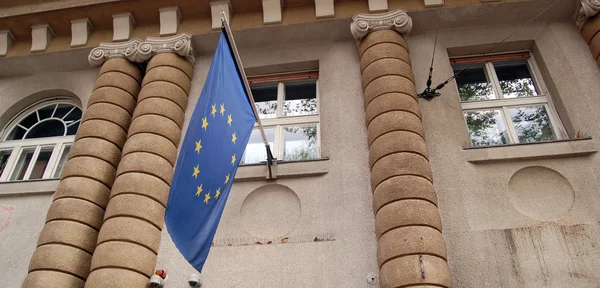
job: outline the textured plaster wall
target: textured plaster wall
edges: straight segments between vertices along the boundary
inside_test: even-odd
[[[202,274],[203,281],[207,287],[374,287],[366,283],[369,273],[377,273],[375,236],[369,182],[368,153],[358,57],[355,42],[343,42],[302,44],[295,46],[264,47],[260,49],[239,51],[247,68],[319,60],[319,75],[322,156],[331,157],[326,163],[328,173],[324,176],[264,181],[237,182],[233,187],[215,239],[216,246],[212,248]],[[158,258],[157,269],[165,269],[170,273],[168,287],[180,287],[194,270],[176,250],[165,228]],[[202,88],[212,56],[207,55],[197,60],[186,120],[188,122]],[[222,241],[249,241],[254,237],[275,237],[274,243],[261,245],[228,246]],[[292,190],[274,186],[262,187],[269,184],[280,184]],[[289,236],[289,243],[282,244],[279,239]],[[325,240],[334,240],[313,242],[315,237]],[[247,197],[255,189],[262,189]]]
[[[45,191],[40,191],[38,187],[44,187],[50,181],[42,181],[45,183],[31,182],[16,184],[6,184],[0,185],[0,270],[4,271],[0,276],[1,287],[19,287],[27,274],[29,260],[36,247],[37,240],[45,221],[47,211],[52,201],[52,195]],[[87,69],[69,72],[48,72],[25,77],[4,78],[0,80],[0,127],[4,127],[15,114],[34,102],[56,95],[73,97],[85,109],[98,73],[98,69]],[[41,194],[14,194],[22,192],[32,192]]]
[[[454,81],[442,90],[442,96],[430,102],[420,100],[427,140],[450,262],[455,287],[599,287],[600,281],[597,271],[600,267],[599,227],[600,201],[597,195],[599,182],[596,176],[600,167],[600,157],[596,154],[584,157],[531,160],[512,160],[474,165],[466,161],[469,152],[461,148],[470,141],[462,114],[456,85]],[[564,108],[560,117],[573,128],[571,132],[579,130],[596,139],[600,138],[600,130],[597,95],[600,88],[600,72],[573,22],[556,22],[531,24],[509,41],[533,41],[532,49],[555,103],[561,103]],[[435,60],[434,85],[452,75],[448,52],[457,48],[495,43],[516,30],[516,26],[482,27],[441,31]],[[410,54],[418,90],[423,90],[426,81],[435,32],[409,35]],[[537,146],[526,145],[518,149],[541,149]]]

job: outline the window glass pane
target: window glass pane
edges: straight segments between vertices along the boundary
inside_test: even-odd
[[[508,137],[505,123],[499,110],[484,110],[482,111],[468,111],[464,113],[471,140],[472,146],[478,146],[499,145],[508,143]]]
[[[496,72],[504,98],[530,97],[539,95],[525,60],[519,60],[517,61],[507,61],[494,63],[494,68]]]
[[[458,87],[460,98],[462,102],[475,101],[482,100],[497,99],[493,91],[491,83],[487,79],[483,62],[480,64],[473,64],[467,69],[461,72],[456,78],[456,82]],[[454,73],[457,73],[463,69],[465,65],[453,66]]]
[[[14,181],[15,180],[23,180],[24,177],[27,169],[34,153],[35,148],[32,148],[28,149],[24,149],[21,154],[10,179],[10,180]]]
[[[71,146],[66,146],[63,151],[57,167],[55,172],[53,176],[53,178],[59,178],[66,162],[67,161],[69,152],[70,152]]]
[[[525,143],[542,141],[555,140],[556,138],[550,123],[550,120],[548,114],[544,105],[537,105],[539,106],[517,107],[508,109],[513,123],[519,138],[519,143]]]
[[[317,141],[317,124],[308,125],[287,127],[283,127],[282,131],[283,135],[283,160],[288,161],[315,159],[319,158],[319,151]]]
[[[26,139],[59,136],[65,136],[65,127],[62,121],[58,120],[46,120],[48,121],[41,122],[30,129],[26,135]]]
[[[56,106],[55,104],[53,105],[45,106],[37,111],[41,120],[46,119],[51,117],[53,113]]]
[[[268,118],[272,118],[276,117],[277,101],[277,83],[271,83],[267,84],[263,84],[253,85],[251,89],[255,102],[257,110],[261,119]]]
[[[267,156],[265,147],[260,130],[256,129],[252,131],[252,132],[247,145],[243,156],[242,157],[241,164],[245,164],[258,163],[266,160]],[[273,153],[274,137],[274,128],[264,128],[265,134],[269,143],[269,144]]]
[[[285,83],[285,98],[283,104],[283,116],[312,115],[317,114],[316,87],[316,80],[309,80],[311,81],[293,82],[289,82]]]
[[[63,118],[73,107],[72,105],[66,104],[59,104],[55,112],[53,117],[58,118]]]
[[[80,125],[80,121],[79,121],[75,123],[69,126],[68,126],[67,130],[67,134],[65,135],[75,135]]]
[[[81,119],[82,115],[82,113],[81,109],[77,108],[76,108],[70,112],[64,119],[66,125],[68,125],[76,121]]]
[[[23,138],[26,132],[26,130],[18,126],[16,126],[6,139],[9,140],[19,140]]]
[[[31,113],[26,117],[24,118],[18,123],[22,126],[29,128],[38,122],[37,116],[35,112],[35,111]]]
[[[0,151],[0,176],[1,176],[5,169],[7,163],[12,151]]]
[[[53,147],[43,147],[40,151],[33,167],[32,172],[29,178],[30,179],[41,179],[48,164],[51,155],[53,150]]]

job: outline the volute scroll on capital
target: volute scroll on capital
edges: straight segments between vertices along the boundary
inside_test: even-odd
[[[599,13],[600,11],[600,0],[581,0],[581,3],[580,1],[581,6],[579,10],[575,21],[577,26],[582,30],[583,26],[587,20],[588,19],[593,17]]]
[[[144,41],[136,38],[126,42],[110,43],[102,43],[91,51],[88,57],[89,63],[95,67],[100,66],[106,61],[113,58],[123,58],[133,62],[141,63],[147,61],[155,55],[161,53],[175,53],[185,58],[193,64],[195,63],[194,52],[191,43],[191,35],[184,33],[169,37],[149,37]]]
[[[404,35],[409,33],[412,28],[412,19],[404,10],[394,10],[385,13],[369,14],[359,13],[352,17],[352,22],[350,26],[351,32],[355,39],[359,41],[369,33],[374,31],[383,30],[393,30]]]

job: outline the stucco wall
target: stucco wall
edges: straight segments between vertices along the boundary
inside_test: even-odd
[[[456,83],[452,82],[441,91],[442,96],[430,102],[420,100],[426,134],[448,249],[449,260],[455,287],[598,287],[600,283],[597,271],[600,266],[600,252],[597,248],[600,230],[598,219],[600,212],[597,192],[599,183],[596,176],[600,167],[599,155],[531,160],[508,159],[488,163],[474,164],[467,161],[474,151],[461,149],[470,141],[462,113]],[[600,136],[597,92],[600,87],[600,73],[573,22],[539,23],[528,26],[509,41],[533,41],[532,49],[546,82],[553,97],[564,106],[561,116],[575,131],[579,130],[596,139]],[[517,26],[482,27],[441,31],[435,60],[434,85],[452,75],[448,52],[457,48],[495,43],[515,30]],[[417,88],[421,92],[426,82],[435,33],[409,35],[408,39]],[[543,155],[545,150],[555,144],[543,144],[547,146],[526,145],[515,148],[518,153],[530,151]],[[584,140],[596,145],[596,140]]]
[[[207,287],[373,287],[367,283],[367,276],[371,273],[377,273],[375,236],[369,182],[368,153],[360,80],[359,62],[355,42],[311,43],[290,46],[268,47],[240,51],[245,67],[255,69],[266,66],[319,60],[319,75],[322,156],[331,158],[326,161],[313,163],[326,169],[328,173],[322,176],[264,181],[236,182],[233,187],[215,238],[215,245],[211,250],[201,278]],[[157,269],[166,269],[169,273],[169,288],[181,285],[194,270],[179,253],[164,229]],[[212,55],[197,60],[186,120],[188,122],[201,90]],[[274,183],[288,187],[292,192],[280,187],[263,188]],[[289,237],[289,243],[281,243],[281,237]],[[268,245],[266,241],[274,236],[274,243]],[[256,192],[247,197],[254,189],[265,190]],[[266,242],[261,245],[252,242],[259,241]],[[267,238],[260,241],[251,237]],[[240,167],[239,174],[247,167]],[[226,246],[231,241],[234,245]]]

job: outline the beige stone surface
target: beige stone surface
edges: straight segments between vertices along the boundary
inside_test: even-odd
[[[399,152],[395,154],[391,154],[382,158],[373,165],[371,172],[371,184],[374,190],[382,181],[395,176],[406,175],[414,175],[423,177],[432,181],[433,177],[429,163],[422,155],[405,152]]]
[[[29,265],[29,272],[40,270],[49,270],[67,273],[74,275],[82,279],[86,278],[90,271],[90,265],[91,255],[83,250],[73,247],[60,244],[49,244],[38,247],[34,252]]]
[[[85,283],[84,281],[72,275],[56,271],[33,271],[27,275],[21,287],[24,288],[61,288],[68,287],[79,288],[83,288]]]
[[[83,138],[74,143],[69,152],[69,159],[80,157],[87,156],[98,158],[110,163],[113,167],[117,167],[120,160],[121,152],[119,148],[115,144],[100,138]]]
[[[125,109],[119,106],[114,104],[104,103],[95,103],[88,106],[85,114],[82,119],[82,122],[92,119],[100,119],[110,121],[118,125],[125,130],[128,130],[131,120],[131,114]]]
[[[80,139],[89,138],[87,137],[96,138],[101,138],[113,143],[120,148],[122,148],[125,142],[126,136],[126,132],[119,126],[111,122],[103,120],[94,119],[83,122],[80,126],[76,135],[76,141]]]
[[[148,70],[143,80],[142,87],[149,83],[157,81],[161,81],[173,83],[175,84],[188,94],[190,90],[190,80],[187,75],[180,69],[168,66],[159,66]]]
[[[425,141],[421,136],[415,133],[407,131],[393,131],[376,138],[371,145],[369,161],[371,167],[382,158],[393,153],[406,152],[416,153],[428,159],[428,153]]]
[[[600,31],[600,17],[593,17],[589,19],[588,19],[583,26],[581,32],[582,38],[583,36],[584,41],[589,44],[594,36]]]
[[[600,35],[598,34],[596,34],[592,39],[589,44],[592,55],[593,58],[597,60],[600,55]]]
[[[88,156],[78,156],[76,157],[71,157],[66,164],[61,174],[61,179],[77,176],[88,177],[99,181],[108,187],[111,187],[114,181],[116,170],[112,164],[104,160]]]
[[[173,168],[169,162],[165,158],[158,155],[145,152],[133,152],[124,156],[121,161],[117,171],[117,176],[128,173],[140,173],[149,174],[159,178],[166,183],[170,185],[173,175]]]
[[[373,119],[368,126],[368,142],[370,146],[376,138],[393,131],[410,131],[424,137],[424,131],[420,119],[414,114],[409,112],[393,110],[389,112],[383,113]]]
[[[442,224],[439,213],[436,206],[427,201],[414,199],[408,199],[392,202],[380,208],[375,216],[375,230],[378,238],[380,237],[385,233],[395,228],[410,226],[426,226],[442,231]]]
[[[165,207],[152,199],[141,195],[133,194],[121,194],[111,198],[107,207],[104,217],[105,221],[114,217],[132,217],[142,219],[152,224],[158,229],[163,230]]]
[[[143,115],[150,114],[160,115],[170,119],[177,123],[181,130],[184,120],[184,111],[174,102],[170,100],[162,98],[148,98],[138,102],[137,106],[133,115],[133,118]]]
[[[392,75],[380,76],[382,77],[377,78],[369,83],[364,90],[365,100],[365,106],[369,104],[372,100],[381,95],[387,93],[404,93],[412,96],[415,98],[417,97],[417,93],[413,82],[407,78],[402,76]]]
[[[134,64],[125,59],[119,58],[114,58],[106,61],[101,67],[99,72],[99,76],[105,73],[110,72],[119,72],[124,73],[130,76],[138,82],[141,82],[142,74],[139,68]]]
[[[145,287],[149,279],[149,278],[142,274],[134,271],[127,270],[115,268],[101,268],[103,269],[96,270],[91,273],[85,286],[87,288],[107,288],[105,287],[118,288]]]
[[[146,69],[146,73],[156,67],[165,66],[176,68],[180,70],[186,74],[190,80],[193,76],[193,66],[188,60],[177,55],[172,53],[162,53],[157,55],[156,55],[149,60]]]
[[[79,248],[87,252],[92,255],[96,246],[96,242],[98,235],[98,231],[87,225],[72,221],[66,221],[56,220],[46,224],[40,234],[38,241],[38,246],[53,244],[61,244]]]
[[[372,63],[378,60],[387,58],[392,59],[397,59],[405,62],[410,65],[411,64],[410,59],[408,52],[405,47],[399,44],[395,43],[379,43],[370,47],[366,50],[365,50],[360,59],[360,68],[362,72]]]
[[[396,258],[405,257],[411,255],[416,255],[420,254],[436,256],[447,260],[446,246],[441,232],[433,228],[424,226],[407,226],[391,230],[380,237],[378,243],[378,262],[380,267],[385,263]]]
[[[389,261],[382,266],[380,272],[380,288],[409,287],[413,284],[418,287],[425,286],[429,284],[435,287],[452,287],[450,272],[448,269],[448,265],[444,259],[428,255],[413,255],[405,257],[397,258]]]
[[[369,125],[372,119],[386,112],[395,111],[404,111],[411,112],[421,119],[421,113],[418,102],[415,98],[407,94],[401,93],[386,93],[375,98],[367,105],[365,114],[367,119],[366,123]]]
[[[149,278],[153,273],[156,260],[156,254],[146,248],[133,243],[119,241],[103,242],[97,246],[94,256],[91,262],[91,271],[106,268],[123,268],[140,273]],[[88,282],[93,283],[97,281],[92,280],[88,280]],[[121,279],[119,280],[123,281],[126,279]]]
[[[97,180],[91,179],[90,178],[74,176],[61,180],[54,194],[54,200],[65,198],[80,198],[94,203],[103,208],[105,208],[110,194],[110,188]]]
[[[399,59],[393,58],[381,58],[377,60],[370,63],[362,72],[362,88],[364,89],[374,80],[380,77],[390,75],[396,75],[404,77],[409,79],[414,85],[414,78],[410,64],[403,61]]]
[[[167,82],[162,82],[158,81],[156,82],[146,83],[140,93],[138,97],[138,101],[140,102],[145,99],[155,97],[159,98],[163,98],[175,102],[184,112],[187,107],[187,101],[188,103],[187,94],[180,87],[173,83]]]
[[[136,100],[134,96],[123,90],[115,87],[106,86],[95,89],[90,98],[89,105],[97,103],[109,103],[117,105],[123,108],[129,112],[129,114],[132,114],[136,105]]]
[[[140,89],[140,85],[136,79],[126,73],[114,71],[108,71],[108,72],[101,74],[98,78],[94,86],[94,90],[103,87],[108,86],[117,87],[127,92],[133,96],[138,94]]]
[[[383,43],[394,43],[399,45],[403,47],[408,51],[408,45],[406,39],[399,34],[395,31],[391,30],[380,30],[382,31],[377,31],[369,34],[361,40],[359,47],[359,56],[362,57],[365,52],[371,47]]]
[[[389,178],[379,184],[373,191],[373,209],[375,213],[382,207],[392,202],[407,199],[422,199],[430,202],[435,205],[437,205],[437,199],[435,190],[433,184],[428,179],[414,175],[402,175]]]
[[[174,121],[168,118],[162,116],[146,114],[147,115],[142,115],[134,119],[129,129],[128,137],[141,133],[147,133],[156,134],[164,137],[170,140],[174,145],[178,145],[181,137],[181,130]]]
[[[123,156],[136,152],[145,152],[157,155],[164,158],[174,167],[177,156],[177,147],[170,141],[166,138],[155,134],[145,133],[139,133],[141,134],[136,134],[129,137],[123,149]]]
[[[149,174],[137,173],[128,173],[120,175],[116,179],[113,185],[111,193],[111,197],[115,197],[122,194],[137,194],[144,195],[153,199],[160,203],[165,207],[168,199],[169,189],[170,189],[169,185],[160,179]]]
[[[85,224],[97,230],[99,230],[102,224],[103,218],[104,210],[98,206],[90,202],[84,200],[73,198],[62,198],[54,201],[50,207],[46,219],[46,223],[57,220],[69,220]]]
[[[105,242],[116,241],[131,242],[144,247],[152,251],[153,253],[158,254],[158,250],[160,245],[160,235],[161,231],[151,224],[143,220],[129,217],[116,217],[106,220],[103,224],[101,232],[98,236],[97,241],[98,245],[99,245]]]

